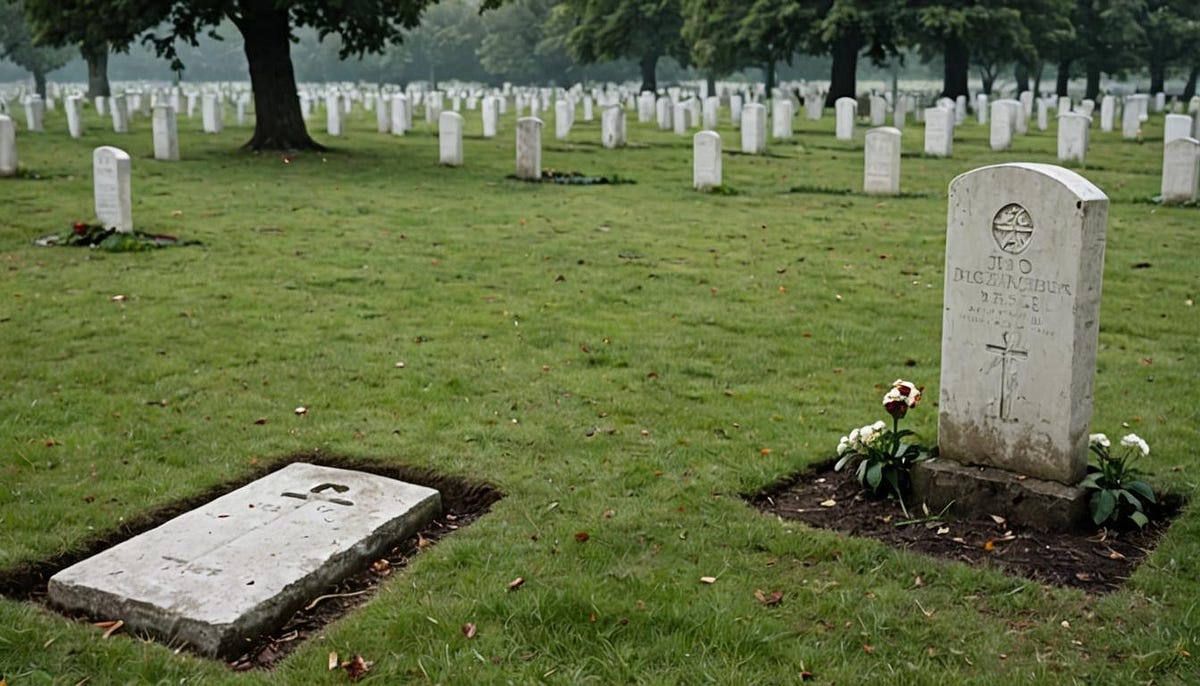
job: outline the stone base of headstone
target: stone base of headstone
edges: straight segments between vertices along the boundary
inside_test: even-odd
[[[947,513],[957,518],[979,518],[1001,514],[1010,524],[1048,531],[1067,532],[1084,528],[1091,522],[1088,513],[1088,490],[1055,482],[1029,477],[993,467],[967,466],[950,460],[936,459],[920,463],[912,470],[913,502],[925,504],[931,513],[940,513],[949,506]]]

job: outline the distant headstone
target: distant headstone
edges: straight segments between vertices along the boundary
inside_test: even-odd
[[[94,109],[97,115],[102,117],[107,115],[108,98],[105,96],[96,96],[93,100]]]
[[[1068,96],[1059,96],[1056,109],[1058,114],[1062,114],[1071,111],[1071,98]]]
[[[73,138],[79,138],[83,135],[84,127],[83,112],[82,108],[83,102],[83,97],[76,95],[69,95],[64,101],[64,108],[67,120],[69,136]]]
[[[997,100],[991,103],[990,134],[989,141],[992,151],[1001,151],[1008,150],[1011,144],[1014,127],[1013,117],[1016,113],[1014,108],[1010,107],[1010,101],[1002,100]]]
[[[687,133],[689,121],[689,110],[685,103],[681,102],[677,102],[673,105],[672,112],[672,121],[674,134],[683,135]]]
[[[13,176],[17,173],[18,165],[15,130],[16,129],[14,121],[6,115],[0,115],[0,177],[6,177]]]
[[[402,93],[396,93],[391,96],[391,125],[390,130],[393,135],[404,135],[409,127],[409,117],[411,112],[408,99],[406,95]]]
[[[392,121],[390,109],[390,102],[388,98],[384,97],[379,97],[375,103],[375,111],[377,122],[377,132],[386,134],[391,132]]]
[[[541,133],[543,121],[535,117],[526,117],[518,120],[516,136],[516,177],[523,180],[541,180]]]
[[[626,116],[622,107],[617,104],[603,109],[601,116],[601,138],[602,146],[609,149],[626,146]]]
[[[673,114],[673,103],[669,97],[665,96],[657,99],[656,104],[656,117],[658,128],[665,131],[674,129]]]
[[[766,109],[764,105],[757,103],[749,103],[742,108],[741,145],[741,152],[748,154],[763,154],[766,149]]]
[[[1165,116],[1164,129],[1164,145],[1172,141],[1177,139],[1191,136],[1193,128],[1193,121],[1191,116],[1184,114],[1168,114]]]
[[[124,95],[115,95],[110,97],[109,106],[114,133],[128,133],[129,129],[129,116],[126,98]]]
[[[440,91],[432,91],[425,95],[425,117],[427,125],[437,121],[443,108],[443,93]]]
[[[816,121],[822,118],[824,106],[824,97],[814,89],[809,91],[805,98],[806,119]]]
[[[959,94],[955,99],[955,119],[956,125],[960,125],[965,121],[967,113],[967,96]]]
[[[1075,111],[1088,117],[1092,117],[1095,110],[1096,104],[1094,100],[1090,99],[1084,99],[1080,101],[1079,106]]]
[[[448,166],[461,166],[463,162],[463,118],[458,112],[450,110],[440,112],[438,125],[439,129],[439,163]]]
[[[940,157],[948,157],[952,155],[953,143],[954,125],[953,121],[954,113],[952,109],[941,107],[933,107],[925,110],[925,138],[924,151],[926,155]]]
[[[173,645],[186,645],[206,655],[228,659],[239,655],[248,642],[283,625],[288,617],[332,585],[361,570],[428,524],[441,510],[441,497],[435,490],[372,474],[301,463],[294,463],[53,575],[49,583],[48,596],[53,605],[97,617],[121,617],[128,630],[154,635]]]
[[[722,185],[722,162],[721,155],[722,145],[720,135],[713,131],[704,130],[697,133],[693,136],[693,150],[694,156],[693,172],[694,189],[705,190]]]
[[[869,101],[870,105],[870,122],[873,127],[880,127],[886,125],[887,109],[887,101],[881,96],[872,94]]]
[[[656,95],[651,91],[643,91],[638,95],[637,102],[638,123],[648,123],[654,120],[656,112]]]
[[[740,128],[742,123],[742,118],[744,105],[744,101],[742,96],[738,94],[730,95],[730,107],[731,125],[735,128]]]
[[[1191,137],[1183,137],[1174,140],[1164,146],[1164,150],[1161,185],[1162,202],[1168,204],[1200,201],[1200,141]]]
[[[902,134],[900,130],[893,127],[877,127],[866,132],[864,144],[864,192],[870,194],[895,195],[899,193],[900,183],[901,140]]]
[[[558,100],[555,104],[555,137],[559,140],[566,140],[569,136],[572,122],[570,114],[571,106],[567,100]]]
[[[40,97],[36,95],[30,95],[25,99],[24,106],[26,116],[27,130],[31,132],[44,132],[44,119],[46,108],[45,101]]]
[[[772,138],[776,140],[787,140],[792,138],[793,134],[793,128],[792,123],[794,111],[791,101],[785,98],[778,98],[773,101],[772,118]]]
[[[217,94],[213,93],[205,93],[202,97],[201,111],[202,127],[204,133],[215,134],[220,133],[223,129],[223,109],[222,104]],[[338,109],[335,104],[331,109],[336,111]]]
[[[1154,94],[1153,105],[1155,113],[1160,113],[1164,111],[1166,104],[1166,93],[1161,91]]]
[[[133,231],[131,188],[131,158],[125,151],[111,146],[100,146],[93,151],[94,208],[98,221],[107,228],[114,229],[119,232],[128,233]]]
[[[590,122],[594,121],[594,107],[595,107],[593,98],[589,95],[584,95],[582,100],[583,114],[583,120],[586,122]]]
[[[1085,162],[1089,141],[1091,118],[1081,113],[1067,113],[1058,115],[1057,147],[1058,161],[1075,161],[1081,164]]]
[[[1022,107],[1024,113],[1024,117],[1026,120],[1033,115],[1033,108],[1034,92],[1025,89],[1018,94],[1018,100]]]
[[[342,117],[343,113],[340,106],[341,96],[336,92],[331,92],[326,95],[326,131],[329,136],[342,136]],[[204,112],[207,116],[209,97],[206,93]]]
[[[176,161],[180,159],[176,117],[175,111],[170,105],[160,104],[153,107],[152,120],[152,131],[154,154],[156,160]]]
[[[1111,132],[1114,128],[1115,116],[1116,98],[1111,95],[1106,95],[1101,99],[1100,112],[1100,130],[1103,132]]]
[[[854,98],[842,97],[835,100],[835,113],[836,117],[835,130],[835,135],[838,140],[851,140],[854,136],[855,119],[857,115],[857,102]]]
[[[1048,128],[1048,112],[1049,106],[1048,102],[1044,99],[1039,98],[1036,103],[1037,117],[1037,127],[1039,131],[1046,131]]]
[[[702,124],[705,129],[710,130],[715,130],[718,125],[718,116],[720,103],[720,99],[716,96],[709,96],[704,99],[703,104],[703,109]]]
[[[901,95],[893,107],[893,124],[895,128],[902,129],[905,127],[908,109],[909,109],[909,97]]]

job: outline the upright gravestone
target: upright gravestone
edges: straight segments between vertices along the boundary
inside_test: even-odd
[[[114,133],[128,133],[129,129],[129,116],[126,97],[123,95],[115,95],[110,97],[109,106]]]
[[[626,146],[626,116],[624,110],[618,103],[603,109],[601,116],[601,138],[602,146],[609,149]]]
[[[1058,161],[1074,161],[1084,164],[1089,142],[1091,118],[1081,113],[1066,113],[1058,116],[1057,146]]]
[[[976,97],[976,105],[977,123],[980,125],[984,125],[988,124],[989,106],[989,95],[985,93],[979,93]]]
[[[1049,106],[1048,102],[1044,99],[1039,98],[1036,103],[1037,117],[1037,127],[1039,131],[1046,131],[1048,127],[1048,112]]]
[[[570,114],[571,104],[566,100],[559,99],[555,104],[555,136],[557,140],[566,140],[569,136],[572,122]]]
[[[156,160],[176,161],[180,159],[176,117],[175,111],[170,105],[164,104],[154,105],[152,116],[152,131],[154,154]]]
[[[327,588],[360,570],[424,528],[441,510],[441,496],[433,489],[363,472],[299,463],[294,463],[53,575],[47,593],[55,606],[99,617],[120,617],[129,629],[157,636],[174,646],[186,645],[203,654],[228,659],[241,654],[248,642],[283,625],[289,616]]]
[[[887,101],[881,96],[873,94],[870,98],[870,122],[873,127],[881,127],[886,124],[887,110]]]
[[[96,96],[93,100],[94,109],[97,115],[102,117],[106,116],[108,111],[107,107],[108,103],[108,98],[105,96]]]
[[[759,103],[751,103],[744,106],[742,110],[741,143],[741,151],[746,154],[761,154],[765,152],[766,146],[766,107]]]
[[[792,122],[794,113],[792,102],[785,98],[778,98],[773,101],[772,116],[772,138],[778,140],[788,140],[792,138],[793,134],[793,129]]]
[[[1012,137],[1015,125],[1012,118],[1016,110],[1010,106],[1010,101],[1002,100],[997,100],[991,103],[990,134],[989,141],[992,151],[1001,151],[1008,150],[1011,145]]]
[[[656,117],[658,128],[665,131],[673,130],[673,104],[669,97],[665,96],[657,99],[656,104]]]
[[[82,104],[83,104],[83,97],[76,95],[70,95],[65,98],[64,103],[64,108],[67,120],[68,128],[70,137],[78,139],[83,135],[84,128]]]
[[[857,102],[854,98],[842,97],[835,100],[835,113],[836,117],[835,130],[835,135],[838,140],[851,140],[854,136],[854,130],[857,107]]]
[[[583,120],[586,122],[590,122],[594,120],[594,103],[593,98],[589,95],[585,95],[582,100],[583,112]]]
[[[1191,137],[1183,137],[1174,140],[1164,146],[1161,186],[1162,203],[1171,204],[1197,201],[1200,187],[1200,141]]]
[[[864,143],[864,177],[863,188],[865,193],[883,195],[895,195],[899,193],[900,181],[901,142],[902,134],[900,130],[893,127],[877,127],[866,132]]]
[[[938,436],[939,458],[922,464],[914,473],[914,490],[930,507],[941,508],[952,502],[955,512],[1006,516],[1009,522],[1069,530],[1086,517],[1085,490],[1075,487],[1086,471],[1103,269],[1108,198],[1081,175],[1054,165],[1019,163],[983,167],[954,178],[949,188]]]
[[[483,138],[493,138],[497,135],[499,120],[499,102],[500,98],[493,96],[484,96],[481,108],[481,114],[483,134]]]
[[[673,131],[678,135],[686,135],[689,124],[689,110],[686,104],[682,102],[676,102],[672,108],[672,117]]]
[[[335,90],[326,95],[326,130],[328,135],[333,136],[342,136],[342,110],[340,106],[341,97]],[[207,95],[206,97],[206,106],[207,104]]]
[[[909,104],[907,96],[901,95],[897,100],[893,108],[893,124],[895,128],[902,129],[905,127]]]
[[[952,155],[954,126],[954,113],[952,109],[941,107],[933,107],[925,110],[925,138],[924,151],[926,155],[940,157],[948,157]]]
[[[654,120],[656,107],[656,99],[655,94],[651,91],[643,91],[638,95],[637,102],[637,117],[639,123],[648,123]]]
[[[693,174],[694,188],[698,190],[707,190],[722,185],[721,137],[716,132],[707,130],[696,133],[693,138],[693,149],[694,155]]]
[[[744,104],[744,100],[741,95],[735,94],[730,96],[730,108],[731,126],[737,129],[741,127]]]
[[[407,96],[402,93],[397,93],[392,95],[391,102],[391,133],[394,135],[404,135],[409,126],[409,101]]]
[[[7,177],[17,175],[18,162],[14,121],[6,115],[0,115],[0,177]]]
[[[1033,105],[1034,95],[1032,91],[1025,90],[1018,93],[1018,100],[1022,107],[1026,121],[1029,117],[1033,115]]]
[[[204,93],[202,97],[201,109],[202,127],[204,133],[217,134],[221,132],[223,128],[223,109],[221,101],[217,94],[211,93]],[[333,109],[337,110],[336,105]]]
[[[1113,95],[1106,95],[1101,99],[1100,110],[1100,130],[1103,132],[1111,132],[1114,128],[1116,99]]]
[[[824,97],[817,92],[815,88],[812,88],[805,97],[805,107],[807,119],[816,121],[822,118],[824,106]]]
[[[1191,116],[1184,114],[1167,114],[1165,118],[1164,127],[1164,145],[1179,138],[1190,137],[1192,133],[1193,125],[1193,121]]]
[[[36,95],[31,95],[26,98],[24,105],[28,132],[44,132],[44,119],[46,108],[45,101],[40,97]]]
[[[1141,134],[1141,112],[1140,105],[1144,103],[1134,97],[1136,96],[1127,96],[1124,103],[1124,107],[1122,113],[1122,137],[1127,140],[1131,139],[1135,139]]]
[[[463,117],[458,112],[451,110],[442,111],[439,116],[439,163],[448,166],[461,166],[463,162]]]
[[[95,149],[93,155],[94,191],[94,207],[98,221],[106,228],[114,229],[119,232],[128,233],[133,231],[131,191],[131,158],[125,151],[111,146],[102,146]]]
[[[1071,111],[1071,98],[1068,96],[1059,96],[1057,102],[1057,114],[1063,114]]]
[[[543,121],[535,117],[526,117],[518,120],[516,136],[516,175],[518,179],[536,181],[541,180],[541,133]]]
[[[385,97],[379,97],[375,103],[375,110],[377,122],[377,132],[385,134],[390,133],[392,124],[389,103],[389,99]]]

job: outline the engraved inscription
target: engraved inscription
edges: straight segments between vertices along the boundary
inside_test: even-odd
[[[1000,382],[998,415],[1001,420],[1008,421],[1017,421],[1012,415],[1012,402],[1015,396],[1018,377],[1017,360],[1024,360],[1028,358],[1028,351],[1021,348],[1021,338],[1019,333],[1009,331],[1002,334],[1002,344],[985,344],[987,352],[998,357],[991,367],[992,370],[998,365],[1000,369]]]
[[[349,500],[325,494],[324,491],[331,490],[339,494],[344,493],[349,490],[349,487],[341,484],[323,483],[311,488],[308,493],[283,492],[280,496],[312,501],[322,501],[344,506],[351,506],[355,503]],[[319,507],[317,511],[322,512],[333,511],[330,509],[324,509]]]
[[[1034,230],[1033,222],[1027,210],[1019,204],[1011,203],[1001,208],[996,214],[992,222],[992,234],[997,246],[1003,251],[1013,254],[1020,254],[1027,248],[1032,238]]]

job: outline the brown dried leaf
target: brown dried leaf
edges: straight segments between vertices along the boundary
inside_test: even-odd
[[[586,531],[581,531],[574,534],[574,538],[577,543],[585,543],[590,539],[590,535]]]
[[[342,663],[342,667],[346,670],[348,676],[351,681],[356,681],[366,674],[374,663],[363,660],[362,655],[356,654],[352,659]]]
[[[1002,516],[993,514],[989,516],[997,525],[1004,526],[1006,523],[1006,518]]]
[[[770,606],[782,603],[783,595],[781,591],[773,591],[769,594],[764,593],[761,589],[757,589],[754,594],[756,599],[765,606]]]
[[[123,619],[110,622],[105,622],[102,624],[108,624],[107,629],[102,636],[103,639],[106,639],[121,629],[124,625]]]
[[[475,624],[469,622],[462,625],[462,633],[467,639],[471,639],[475,637],[477,633],[477,628]]]
[[[515,590],[522,586],[525,583],[525,579],[522,577],[517,577],[508,584],[508,590]]]
[[[837,504],[836,500],[832,499],[828,499],[821,502],[819,506],[827,508],[835,507]]]

